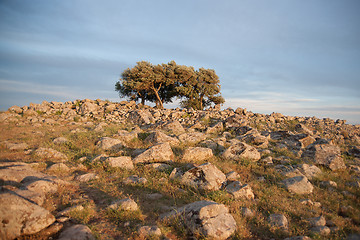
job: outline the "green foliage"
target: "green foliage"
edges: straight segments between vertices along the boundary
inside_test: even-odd
[[[181,105],[187,108],[192,108],[200,110],[212,104],[222,104],[225,100],[220,94],[220,88],[219,79],[214,70],[201,68],[197,71],[192,67],[177,65],[174,61],[164,64],[153,65],[145,61],[140,61],[135,67],[126,69],[122,74],[121,79],[115,85],[115,90],[119,92],[119,97],[126,97],[132,100],[140,100],[143,105],[146,101],[155,102],[158,108],[163,108],[163,103],[170,103],[174,97],[183,98]]]

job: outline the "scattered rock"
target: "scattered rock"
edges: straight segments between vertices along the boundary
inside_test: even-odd
[[[206,135],[202,133],[198,132],[193,132],[189,133],[184,133],[182,134],[178,137],[180,141],[186,144],[195,144],[202,141],[206,139]]]
[[[297,169],[310,180],[322,173],[321,169],[317,167],[314,165],[304,164],[302,164],[297,166]]]
[[[70,170],[70,168],[66,165],[63,163],[58,163],[54,164],[47,168],[48,171],[59,172],[69,172]]]
[[[128,121],[133,124],[140,125],[146,124],[150,124],[154,122],[153,116],[151,114],[148,110],[136,110],[130,112],[128,117]]]
[[[153,163],[145,166],[150,167],[160,172],[170,170],[172,169],[172,166],[168,165],[169,164],[159,163]]]
[[[292,193],[301,194],[308,194],[312,193],[313,189],[313,186],[308,180],[305,176],[294,176],[296,177],[289,178],[282,181],[282,182],[287,190]]]
[[[248,159],[252,161],[257,161],[261,158],[260,154],[257,150],[257,149],[249,145],[240,142],[240,143],[230,146],[222,155],[225,159],[238,161],[242,159]]]
[[[210,163],[205,163],[201,165],[193,168],[184,173],[184,175],[182,176],[180,181],[184,184],[194,187],[206,190],[219,190],[226,181],[226,177],[224,173],[222,172],[215,166]]]
[[[140,177],[136,175],[131,175],[133,176],[130,176],[123,181],[123,183],[127,185],[130,184],[144,184],[148,181],[146,180],[148,179]]]
[[[318,216],[320,217],[316,217],[308,219],[308,221],[310,225],[311,226],[313,227],[324,226],[326,225],[326,221],[324,217],[322,216]]]
[[[271,214],[269,217],[269,222],[271,226],[283,229],[283,230],[287,230],[288,228],[288,221],[286,217],[284,215],[280,214]]]
[[[226,174],[226,176],[227,180],[230,181],[236,181],[240,179],[240,175],[236,172],[234,171],[232,171]]]
[[[169,161],[174,159],[174,155],[169,143],[160,143],[150,148],[136,157],[133,161],[136,164],[141,163],[154,162]]]
[[[213,153],[211,149],[210,148],[196,147],[188,147],[190,148],[186,148],[182,157],[182,160],[185,161],[202,162],[200,161],[206,160],[212,157],[213,157]]]
[[[251,188],[248,184],[243,185],[238,181],[234,181],[226,186],[225,190],[234,196],[234,198],[238,199],[240,198],[244,198],[248,199],[253,200],[255,196]]]
[[[53,143],[58,144],[63,144],[68,142],[68,139],[64,137],[57,137],[59,138],[55,138],[53,141]]]
[[[161,229],[157,226],[143,226],[138,229],[138,233],[141,237],[145,237],[146,239],[152,237],[161,236],[162,234]]]
[[[318,141],[309,146],[303,154],[303,157],[306,157],[310,159],[316,164],[322,165],[327,167],[333,170],[345,169],[346,167],[343,160],[341,156],[340,148],[337,146],[329,144],[322,144],[322,142],[317,143]]]
[[[234,219],[225,205],[210,201],[199,201],[186,205],[163,216],[162,219],[166,219],[174,217],[184,217],[184,222],[190,232],[199,234],[206,238],[223,239],[227,239],[235,232],[236,228],[236,223]]]
[[[48,160],[55,161],[59,161],[63,162],[68,160],[67,156],[66,155],[55,150],[50,148],[37,148],[39,149],[35,150],[34,155],[41,158]]]
[[[30,165],[26,163],[18,162],[0,162],[0,179],[4,181],[15,182],[20,182],[25,178],[29,176],[37,177],[39,178],[46,177],[46,175],[32,169]]]
[[[218,122],[218,123],[211,127],[208,127],[206,131],[206,134],[211,134],[220,133],[224,130],[224,126],[222,122]]]
[[[145,141],[153,144],[164,143],[168,143],[172,146],[179,144],[179,140],[177,138],[171,137],[165,134],[160,131],[154,131],[156,132],[152,132],[145,140]]]
[[[167,124],[163,127],[163,129],[172,133],[176,135],[178,135],[184,133],[185,133],[185,129],[183,127],[180,122],[176,121],[172,121],[174,122],[171,122]]]
[[[123,142],[121,140],[108,137],[102,137],[96,144],[96,146],[104,150],[106,150],[119,151],[123,146]]]
[[[58,239],[59,240],[94,240],[96,239],[92,233],[90,229],[90,228],[85,225],[77,224],[79,225],[74,225],[64,230],[60,235]]]
[[[99,178],[96,173],[88,173],[86,174],[80,175],[75,178],[76,181],[82,182],[86,182],[97,179]]]
[[[3,143],[7,149],[12,150],[25,150],[29,148],[29,146],[25,143],[10,143],[6,141],[7,142],[3,142]]]
[[[39,206],[28,201],[21,197],[14,194],[8,193],[0,193],[0,220],[1,224],[0,229],[0,235],[2,239],[13,239],[18,237],[22,235],[33,234],[38,232],[52,224],[55,220],[55,217],[47,210]]]
[[[104,162],[109,166],[112,167],[116,167],[124,169],[130,169],[128,170],[134,169],[134,165],[132,160],[131,157],[127,156],[121,156],[119,157],[111,157],[107,158]]]
[[[329,235],[331,231],[329,227],[325,226],[318,226],[311,228],[311,230],[310,231],[316,234],[322,235],[325,236]]]
[[[244,217],[248,217],[249,218],[254,216],[256,214],[253,212],[254,211],[246,207],[242,207],[241,209],[241,213]]]
[[[133,200],[129,198],[127,198],[115,202],[108,206],[109,209],[120,210],[131,211],[135,211],[139,209],[139,208],[136,202]]]

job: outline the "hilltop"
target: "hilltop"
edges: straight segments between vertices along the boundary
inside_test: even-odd
[[[250,239],[359,239],[360,227],[360,125],[348,125],[344,120],[320,119],[313,117],[285,116],[279,113],[267,114],[253,113],[242,108],[221,110],[214,107],[204,111],[189,109],[156,109],[145,105],[125,101],[118,103],[107,101],[86,99],[66,102],[45,102],[22,107],[14,106],[7,111],[0,113],[0,184],[0,239],[69,239],[70,236],[77,239]]]

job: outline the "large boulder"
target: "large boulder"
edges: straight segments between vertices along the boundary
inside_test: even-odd
[[[187,185],[206,190],[219,190],[226,181],[226,175],[215,166],[210,163],[205,163],[201,165],[193,168],[184,173],[180,180],[182,183]]]
[[[213,157],[213,153],[211,149],[210,148],[198,147],[188,147],[190,148],[186,148],[182,157],[183,160],[186,161],[202,161],[210,158]]]
[[[184,206],[167,214],[162,217],[165,220],[174,217],[183,217],[184,222],[190,232],[194,234],[198,234],[206,238],[213,239],[227,239],[235,232],[236,228],[236,222],[225,205],[210,201],[199,201]]]
[[[173,160],[174,158],[174,154],[171,148],[169,143],[160,143],[148,149],[144,152],[139,155],[133,160],[135,164],[142,163],[153,162],[157,162]]]
[[[239,143],[231,145],[222,155],[225,159],[238,161],[242,159],[247,159],[253,161],[257,161],[262,157],[256,148],[241,142],[239,142]]]
[[[27,200],[20,196],[13,194],[9,192],[0,193],[0,239],[14,239],[22,235],[33,234],[38,232],[55,222],[55,217],[47,210]]]
[[[325,166],[333,170],[345,169],[346,167],[344,162],[341,156],[340,148],[338,146],[325,143],[325,144],[315,142],[315,143],[311,144],[304,152],[302,156],[311,160],[316,164]]]
[[[225,190],[231,194],[232,194],[235,199],[238,199],[243,198],[253,200],[255,196],[249,184],[242,185],[239,181],[234,181],[226,186]]]

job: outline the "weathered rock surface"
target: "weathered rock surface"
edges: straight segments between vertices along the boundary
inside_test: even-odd
[[[142,237],[148,238],[161,236],[162,234],[161,229],[157,226],[143,226],[138,229],[138,234]]]
[[[226,159],[240,161],[238,160],[244,159],[248,159],[252,161],[258,161],[261,157],[260,153],[257,150],[257,149],[249,145],[240,142],[231,146],[224,152],[222,156]]]
[[[287,190],[292,193],[301,194],[308,194],[312,193],[314,187],[313,186],[308,180],[305,176],[294,176],[296,177],[289,178],[282,181],[282,182]]]
[[[63,162],[68,160],[67,156],[66,155],[55,150],[50,148],[40,148],[36,150],[35,150],[34,154],[39,157],[47,160],[54,161],[59,161]]]
[[[236,223],[234,219],[225,205],[210,201],[199,201],[187,205],[165,215],[162,219],[165,219],[177,216],[184,217],[185,224],[192,233],[197,233],[207,238],[220,239],[227,239],[235,232],[236,228]]]
[[[164,125],[163,129],[172,133],[176,135],[179,135],[185,133],[185,130],[179,121],[173,121],[169,123],[168,123],[165,125]]]
[[[135,211],[139,209],[139,208],[136,202],[133,200],[129,198],[127,198],[115,202],[108,206],[109,209],[119,210],[117,209],[128,211]]]
[[[243,185],[238,181],[234,181],[226,186],[225,190],[233,195],[235,199],[244,198],[252,200],[255,197],[253,192],[251,188],[248,184]]]
[[[60,235],[58,239],[59,240],[94,240],[96,239],[92,233],[90,229],[90,228],[85,225],[77,224],[79,225],[74,225],[64,230]]]
[[[8,193],[0,193],[0,231],[1,239],[13,239],[23,235],[36,233],[49,226],[55,221],[55,217],[47,210],[37,205],[32,203],[21,197],[14,194]]]
[[[210,163],[206,163],[196,167],[195,167],[185,172],[180,181],[184,184],[194,187],[206,190],[219,190],[226,181],[226,175],[217,168],[217,167]]]
[[[210,148],[196,147],[188,147],[190,148],[186,148],[182,157],[182,160],[185,161],[194,161],[194,162],[206,160],[212,157],[213,157],[213,153],[211,149]]]
[[[171,137],[165,134],[160,131],[154,131],[156,132],[152,132],[145,140],[145,141],[153,144],[164,143],[168,143],[172,146],[179,144],[179,140],[177,138]]]
[[[174,159],[174,155],[169,143],[160,143],[150,148],[136,157],[133,161],[136,164],[140,163],[155,162],[167,161],[172,160]]]
[[[123,146],[123,142],[121,140],[108,137],[103,137],[97,143],[97,144],[95,145],[104,150],[109,150],[116,151],[120,150]]]
[[[341,156],[340,148],[337,146],[329,144],[319,144],[315,143],[309,146],[303,154],[303,157],[306,157],[310,159],[316,164],[322,165],[327,167],[333,170],[345,169],[346,167],[344,162]]]
[[[36,171],[32,168],[31,168],[29,164],[20,162],[0,162],[0,179],[4,181],[7,181],[20,182],[25,178],[29,176],[31,176],[41,178],[46,176],[46,175],[40,172]]]
[[[107,158],[104,162],[109,166],[112,167],[116,167],[126,169],[130,169],[128,170],[134,169],[134,165],[132,160],[131,157],[127,156],[121,156],[119,157],[111,157]]]
[[[129,113],[128,120],[129,122],[137,125],[150,124],[154,122],[154,120],[151,114],[148,110],[136,110]]]
[[[206,135],[202,133],[198,132],[193,132],[189,133],[184,133],[182,134],[178,137],[180,141],[186,144],[195,144],[202,141],[206,139]]]
[[[81,182],[87,182],[92,180],[97,179],[99,178],[96,173],[86,173],[88,174],[83,174],[76,177],[75,180]]]
[[[282,214],[271,214],[269,217],[269,222],[271,226],[281,228],[279,229],[287,230],[288,228],[288,221],[286,217]]]

